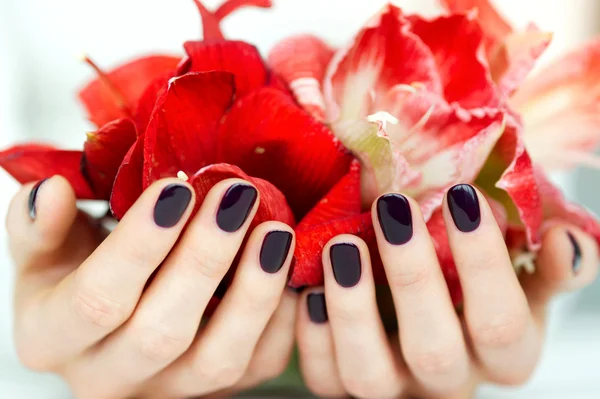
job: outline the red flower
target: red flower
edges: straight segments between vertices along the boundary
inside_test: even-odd
[[[595,145],[598,138],[587,133],[565,135],[552,127],[574,123],[584,115],[591,126],[597,91],[591,90],[581,102],[578,89],[598,80],[593,55],[588,56],[584,77],[557,67],[549,71],[546,80],[523,81],[550,38],[532,27],[527,32],[515,32],[485,0],[443,0],[453,14],[428,20],[416,15],[405,16],[398,7],[387,6],[357,34],[348,46],[336,51],[315,36],[286,38],[270,54],[268,67],[254,47],[244,42],[224,40],[218,23],[240,6],[271,6],[268,0],[229,0],[213,13],[196,0],[203,22],[204,40],[185,43],[185,57],[146,56],[105,74],[90,61],[100,76],[79,94],[99,130],[89,135],[82,152],[64,151],[41,145],[17,146],[0,153],[0,165],[21,182],[33,181],[58,173],[68,178],[80,198],[109,200],[113,214],[120,219],[147,186],[161,177],[188,176],[200,200],[217,181],[236,176],[253,182],[261,193],[261,205],[253,224],[276,219],[295,227],[297,238],[295,266],[289,283],[294,286],[322,284],[321,251],[327,240],[340,233],[358,234],[370,244],[375,242],[369,207],[375,196],[390,190],[405,192],[420,201],[454,300],[461,301],[460,289],[439,208],[446,190],[455,183],[474,182],[486,193],[517,266],[529,266],[539,246],[540,232],[549,223],[558,219],[577,224],[600,240],[598,225],[587,213],[565,202],[541,171],[553,160],[568,163],[574,155]],[[525,112],[568,87],[566,112],[555,112],[550,120]],[[372,245],[377,281],[386,282],[383,270],[377,263],[376,246]],[[561,145],[561,152],[541,142],[544,133]],[[570,56],[571,72],[582,65],[580,56]],[[467,10],[473,6],[479,7],[479,13]]]

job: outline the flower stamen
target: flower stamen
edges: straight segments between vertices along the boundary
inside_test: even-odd
[[[102,82],[109,91],[118,107],[127,114],[131,116],[131,109],[125,98],[105,71],[98,66],[86,53],[81,56],[82,61],[88,64],[96,73],[100,82]]]
[[[371,122],[376,123],[380,126],[380,130],[385,130],[388,122],[395,125],[399,123],[398,119],[389,113],[385,111],[379,111],[367,116],[367,121]]]
[[[179,178],[179,179],[187,182],[189,179],[188,175],[184,172],[180,170],[180,171],[177,172],[177,178]]]

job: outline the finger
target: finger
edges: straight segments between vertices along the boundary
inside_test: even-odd
[[[398,397],[405,385],[388,341],[378,310],[368,248],[364,242],[355,236],[341,235],[333,239],[325,246],[323,254],[325,293],[338,367],[343,385],[349,394],[356,397]]]
[[[471,185],[458,185],[449,190],[444,201],[443,211],[450,245],[455,261],[464,295],[464,313],[469,334],[477,356],[488,376],[492,381],[504,384],[520,384],[527,380],[534,368],[540,352],[541,341],[531,315],[526,298],[517,278],[507,251],[503,236],[485,199]]]
[[[542,247],[536,259],[536,266],[534,274],[526,274],[522,276],[521,281],[536,320],[543,322],[546,308],[550,299],[559,292],[578,290],[590,284],[597,277],[599,260],[598,253],[598,246],[593,238],[574,226],[559,225],[553,227],[544,234],[542,241]]]
[[[254,187],[240,180],[228,179],[217,184],[210,190],[197,214],[189,224],[181,239],[164,262],[150,286],[145,292],[130,320],[87,356],[83,357],[75,366],[78,372],[98,378],[87,378],[88,384],[95,382],[99,389],[111,390],[106,395],[128,392],[141,382],[160,371],[189,348],[197,332],[203,313],[219,283],[228,271],[239,249],[256,209],[258,193]],[[240,190],[251,193],[251,201],[238,202],[237,211],[246,216],[246,221],[236,232],[226,232],[219,227],[216,218],[222,206]],[[107,377],[114,382],[109,385],[103,383]],[[234,204],[229,211],[236,211]]]
[[[340,378],[336,360],[331,330],[328,320],[328,316],[324,292],[322,287],[304,291],[301,295],[297,308],[298,320],[296,333],[300,367],[304,382],[310,391],[316,396],[329,398],[346,397],[347,393]]]
[[[192,209],[193,192],[188,184],[176,179],[165,179],[154,184],[146,190],[114,230],[82,265],[48,293],[37,306],[33,306],[28,313],[24,326],[26,341],[35,347],[42,359],[53,362],[75,355],[107,335],[128,319],[136,305],[149,277],[165,258],[178,238]]]
[[[428,390],[438,395],[456,391],[462,388],[469,378],[469,358],[460,322],[456,313],[429,234],[418,205],[414,201],[399,194],[386,194],[378,199],[373,205],[372,213],[379,250],[394,301],[397,316],[401,346],[406,363],[418,381]]]
[[[255,228],[248,240],[233,281],[219,306],[206,327],[188,351],[166,370],[163,376],[162,383],[174,396],[183,397],[198,395],[230,387],[239,382],[245,374],[257,344],[275,310],[278,306],[286,283],[294,247],[293,230],[288,226],[280,222],[266,222]]]

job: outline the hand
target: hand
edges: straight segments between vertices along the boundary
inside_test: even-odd
[[[405,397],[468,398],[478,383],[485,381],[506,385],[522,384],[528,379],[538,361],[543,341],[545,309],[550,298],[561,291],[579,289],[592,281],[597,273],[598,250],[593,239],[573,226],[556,226],[545,233],[535,275],[523,275],[521,283],[514,271],[500,230],[484,197],[468,186],[460,186],[446,196],[443,211],[451,248],[464,294],[464,309],[459,316],[453,306],[428,232],[416,201],[397,195],[387,195],[372,207],[378,245],[393,298],[399,329],[398,335],[389,339],[379,316],[368,249],[363,241],[353,236],[338,236],[328,243],[323,254],[325,288],[315,288],[303,293],[299,314],[297,332],[302,371],[308,387],[317,395],[328,397],[391,398]],[[454,199],[450,208],[448,198]]]
[[[258,205],[255,188],[244,182],[233,179],[222,181],[211,190],[194,218],[189,221],[195,201],[193,189],[178,178],[161,180],[148,188],[111,234],[104,239],[97,226],[86,214],[77,211],[73,190],[63,178],[56,176],[37,186],[27,185],[14,197],[7,219],[11,251],[17,263],[15,338],[18,354],[25,365],[37,370],[57,372],[67,380],[77,398],[113,398],[136,397],[177,398],[247,389],[281,373],[287,365],[293,345],[295,294],[284,290],[294,245],[293,229],[279,222],[266,222],[255,228],[248,238],[234,280],[210,321],[199,329],[202,318],[215,291],[236,257]]]

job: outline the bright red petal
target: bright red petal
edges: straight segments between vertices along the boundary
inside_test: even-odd
[[[328,120],[334,121],[338,119],[362,119],[368,115],[381,110],[374,106],[380,98],[385,97],[391,89],[400,85],[421,86],[434,93],[442,93],[442,88],[435,60],[430,50],[410,29],[410,24],[403,16],[400,9],[392,5],[388,5],[379,16],[369,23],[357,36],[351,47],[338,51],[334,56],[327,73],[324,83],[324,88],[328,115]]]
[[[449,103],[456,102],[465,108],[497,107],[501,102],[494,84],[491,80],[488,66],[482,51],[483,33],[473,14],[453,15],[432,20],[427,20],[417,16],[411,16],[412,31],[420,37],[433,53],[444,88],[444,96]]]
[[[238,178],[246,180],[255,185],[260,194],[260,202],[258,210],[253,220],[250,228],[254,227],[263,222],[268,221],[279,221],[287,224],[293,228],[295,225],[294,217],[288,205],[284,196],[277,188],[267,181],[257,178],[249,176],[236,166],[222,163],[210,165],[202,169],[191,178],[190,182],[195,189],[197,197],[196,204],[196,211],[198,209],[206,195],[215,184],[225,179],[232,178]]]
[[[91,185],[92,188],[98,198],[108,200],[110,197],[115,178],[118,170],[124,157],[136,140],[136,130],[133,122],[128,118],[112,121],[99,130],[88,134],[87,140],[84,144],[84,151],[82,168]]]
[[[166,89],[170,79],[178,75],[177,73],[171,71],[154,79],[142,94],[139,99],[136,106],[133,111],[133,117],[138,135],[144,134],[156,105],[157,100],[159,99]]]
[[[232,73],[235,77],[235,81],[236,93],[239,98],[265,85],[269,76],[268,72],[259,52],[253,45],[240,41],[194,41],[183,44],[190,60],[189,72],[224,71]]]
[[[295,214],[299,218],[311,209],[347,171],[352,158],[335,139],[329,129],[296,105],[293,99],[281,91],[270,88],[264,88],[238,101],[232,108],[224,120],[219,133],[218,161],[238,165],[248,174],[270,181],[284,193]]]
[[[142,134],[136,141],[124,157],[115,179],[110,200],[110,207],[113,214],[117,220],[120,220],[143,192],[142,180],[143,176],[143,162],[144,138]]]
[[[325,105],[321,86],[328,65],[333,55],[333,51],[323,40],[311,35],[301,35],[284,39],[271,50],[268,59],[269,64],[278,75],[282,77],[294,94],[297,100],[307,111],[320,120],[325,119]]]
[[[145,135],[144,160],[144,188],[156,180],[166,177],[175,177],[180,170],[191,176],[205,166],[216,162],[217,130],[221,119],[231,104],[234,93],[233,75],[226,72],[189,73],[171,80],[167,89],[158,100]]]
[[[216,11],[212,12],[207,9],[200,0],[194,0],[195,3],[201,16],[203,28],[203,40],[223,40],[224,38],[220,28],[220,22],[226,17],[238,9],[249,6],[265,8],[269,8],[273,5],[270,0],[226,0]]]
[[[95,79],[79,92],[79,97],[88,112],[88,118],[99,127],[116,119],[130,116],[140,97],[150,82],[156,78],[176,69],[180,61],[179,57],[157,55],[140,58],[119,67]]]
[[[83,152],[79,151],[69,151],[56,149],[50,146],[34,144],[27,144],[12,147],[0,152],[0,166],[18,181],[22,184],[38,181],[56,175],[60,175],[69,181],[78,199],[97,199],[81,171],[82,158]]]

